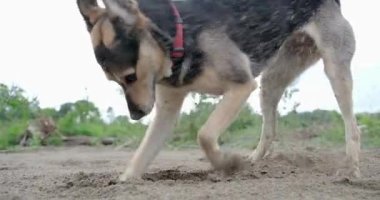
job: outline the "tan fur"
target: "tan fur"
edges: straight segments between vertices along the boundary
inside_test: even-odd
[[[79,2],[78,6],[84,16],[87,16],[92,24],[93,24],[98,20],[100,16],[104,14],[105,10],[104,9],[99,7],[96,5],[91,5],[91,3],[94,3],[88,0],[84,0],[86,1],[79,1],[78,4]]]
[[[101,28],[101,24],[96,24],[93,28],[90,34],[91,36],[91,40],[93,47],[95,47],[101,43],[103,39],[102,40]]]
[[[101,31],[100,29],[101,32],[103,44],[107,47],[111,47],[114,41],[116,34],[112,25],[109,21],[110,20],[104,20],[103,24],[102,22]]]
[[[148,128],[142,141],[132,158],[128,166],[124,172],[120,177],[120,181],[125,181],[130,178],[136,177],[139,178],[144,173],[146,168],[157,154],[173,131],[176,121],[179,115],[180,110],[182,106],[183,101],[187,93],[183,91],[179,91],[175,89],[166,87],[161,85],[157,85],[156,90],[156,114],[154,118],[154,121],[150,123]]]
[[[136,28],[142,30],[148,27],[148,25],[147,25],[149,20],[140,12],[138,12],[137,17],[137,21],[135,25]]]
[[[160,49],[158,45],[155,41],[148,37],[140,42],[139,58],[136,68],[136,74],[139,81],[129,86],[128,91],[125,91],[126,94],[130,96],[133,102],[140,106],[143,110],[148,112],[153,108],[154,102],[154,89],[155,81],[154,83],[156,77],[164,77],[163,71],[166,71],[162,69],[169,66],[164,66],[166,59],[164,52]],[[156,63],[153,66],[152,63]]]
[[[257,83],[253,80],[243,85],[230,85],[228,90],[224,93],[223,98],[218,104],[215,110],[211,114],[209,118],[199,131],[198,134],[198,140],[200,145],[203,149],[206,155],[215,168],[224,170],[229,167],[225,164],[229,162],[219,148],[218,139],[221,133],[225,131],[233,121],[248,98],[253,90],[257,88]]]
[[[92,23],[94,24],[99,18],[101,16],[104,14],[104,9],[98,8],[91,10],[88,14],[89,17],[91,22]]]

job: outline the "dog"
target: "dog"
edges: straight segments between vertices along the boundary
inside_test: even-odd
[[[258,86],[255,78],[261,74],[261,83],[260,98],[263,120],[261,137],[257,147],[249,157],[249,161],[257,162],[266,155],[276,135],[276,112],[278,103],[286,87],[303,72],[319,60],[323,60],[325,73],[330,82],[341,111],[345,127],[346,152],[345,165],[339,174],[355,177],[359,177],[360,132],[353,111],[353,101],[352,97],[353,83],[350,67],[355,50],[355,39],[352,27],[342,15],[339,0],[199,0],[172,1],[168,0],[103,0],[104,8],[99,6],[96,0],[76,0],[90,34],[96,60],[102,68],[107,78],[119,84],[124,92],[131,118],[137,120],[150,113],[154,105],[156,109],[155,118],[150,124],[142,141],[125,171],[120,177],[121,181],[141,176],[158,153],[173,130],[185,97],[189,92],[194,92],[224,96],[198,133],[198,142],[214,169],[223,170],[234,167],[239,159],[221,151],[217,141],[221,133],[231,124],[250,95]],[[315,91],[316,99],[319,92]]]

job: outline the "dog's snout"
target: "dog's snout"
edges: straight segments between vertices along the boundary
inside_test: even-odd
[[[134,120],[138,120],[140,119],[146,115],[148,114],[143,110],[136,104],[127,96],[127,102],[130,114],[130,117]]]
[[[130,110],[130,115],[133,120],[139,120],[147,114],[143,111],[141,110],[133,110],[135,111]]]

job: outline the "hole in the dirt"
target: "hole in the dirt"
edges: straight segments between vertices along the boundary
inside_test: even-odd
[[[81,172],[68,177],[65,177],[63,183],[63,187],[65,188],[80,187],[105,187],[118,184],[117,183],[116,175],[108,174],[100,173],[102,174],[91,173],[85,174],[87,173]]]
[[[203,181],[207,179],[208,177],[208,172],[206,171],[200,171],[188,172],[177,170],[164,170],[166,171],[161,171],[154,173],[150,173],[144,174],[142,178],[145,180],[153,181],[166,180],[184,180],[199,181]]]
[[[369,190],[380,191],[380,181],[378,180],[367,179],[357,180],[352,180],[348,178],[344,178],[344,179],[337,181],[335,181],[335,184],[349,185],[350,186],[359,188]]]

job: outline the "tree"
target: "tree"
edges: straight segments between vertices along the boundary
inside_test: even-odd
[[[101,118],[100,113],[97,107],[91,102],[87,100],[80,100],[74,103],[66,103],[62,105],[59,111],[60,118],[58,124],[59,130],[64,133],[71,135],[96,135],[100,134],[103,130],[103,122]]]
[[[96,121],[100,120],[100,113],[97,107],[91,102],[87,100],[80,100],[74,103],[74,112],[76,112],[80,121],[81,122],[85,122]]]
[[[33,117],[39,109],[38,102],[36,98],[31,100],[27,99],[24,95],[24,90],[16,86],[9,87],[3,84],[0,84],[0,120],[3,121],[22,120],[28,119]]]
[[[60,118],[65,116],[68,113],[74,109],[74,107],[73,109],[74,103],[70,103],[72,102],[68,103],[65,103],[61,105],[59,111],[58,110],[58,115]]]
[[[4,149],[10,146],[16,145],[18,144],[20,135],[25,131],[29,120],[34,118],[39,109],[38,103],[37,99],[30,100],[24,96],[24,90],[16,86],[9,87],[5,85],[0,83],[0,149]]]
[[[54,108],[43,108],[39,110],[38,115],[39,117],[43,117],[45,118],[50,117],[55,120],[58,120],[59,116],[59,112]]]
[[[100,113],[97,107],[91,102],[87,100],[80,100],[73,103],[66,103],[62,104],[58,112],[58,114],[60,118],[64,118],[69,116],[78,123],[82,123],[101,120],[100,119]]]

